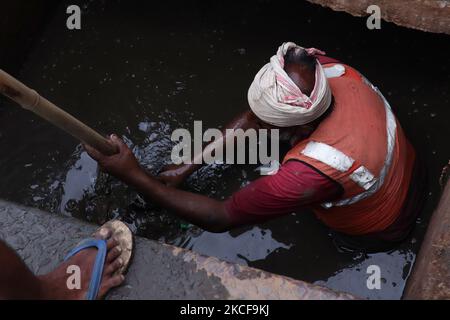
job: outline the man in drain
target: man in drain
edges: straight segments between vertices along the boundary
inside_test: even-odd
[[[420,207],[421,184],[411,182],[422,176],[421,167],[417,165],[416,154],[383,95],[357,71],[349,66],[327,57],[319,50],[312,48],[306,49],[288,41],[281,45],[277,52],[257,74],[248,92],[249,111],[241,115],[226,127],[232,129],[280,129],[280,136],[289,136],[292,148],[285,156],[279,171],[274,175],[261,177],[235,193],[228,199],[222,201],[178,189],[182,182],[202,165],[188,164],[171,167],[156,177],[151,176],[143,169],[127,146],[115,135],[110,136],[111,143],[117,146],[119,153],[112,156],[105,156],[88,146],[86,148],[91,157],[98,161],[101,168],[134,188],[153,202],[168,209],[182,218],[210,231],[221,232],[241,225],[257,223],[291,213],[306,207],[312,208],[318,218],[335,232],[337,243],[348,248],[372,251],[388,250],[406,238],[412,229]]]

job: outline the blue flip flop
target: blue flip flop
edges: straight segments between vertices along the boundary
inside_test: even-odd
[[[79,243],[75,248],[71,250],[65,258],[64,261],[66,261],[81,251],[85,249],[96,247],[98,250],[93,268],[91,274],[91,278],[86,296],[86,300],[95,300],[97,297],[101,282],[102,278],[104,265],[106,256],[107,248],[106,240],[91,238],[87,238]]]

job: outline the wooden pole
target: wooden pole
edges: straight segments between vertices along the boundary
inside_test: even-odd
[[[39,95],[36,91],[31,89],[7,73],[0,69],[0,93],[1,93],[17,103],[25,109],[29,110],[53,124],[68,133],[82,142],[91,146],[106,155],[112,155],[118,152],[116,148],[104,137],[71,115],[61,109],[43,97]]]

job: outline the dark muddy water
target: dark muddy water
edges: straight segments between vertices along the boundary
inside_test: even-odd
[[[209,5],[202,1],[179,5],[171,2],[166,5],[135,5],[133,1],[94,1],[82,3],[82,31],[68,31],[65,27],[65,4],[60,6],[32,50],[19,77],[42,94],[103,133],[115,132],[124,137],[142,163],[154,173],[169,161],[172,144],[169,137],[174,128],[193,128],[193,120],[202,120],[204,127],[218,127],[247,108],[246,93],[253,76],[276,50],[280,43],[291,40],[305,46],[314,46],[360,70],[385,94],[418,152],[425,158],[429,171],[428,203],[414,233],[405,243],[392,252],[366,255],[341,252],[333,245],[328,230],[306,210],[260,225],[221,234],[204,232],[143,201],[136,193],[112,178],[97,174],[96,164],[84,153],[77,142],[57,129],[3,99],[0,100],[0,177],[0,197],[98,223],[120,216],[140,235],[181,246],[206,254],[353,293],[361,297],[395,299],[400,298],[431,212],[439,196],[438,180],[440,169],[449,159],[449,62],[450,37],[405,29],[383,22],[381,30],[370,31],[365,28],[365,20],[298,1],[279,6],[275,1],[253,1],[242,4],[221,0]],[[208,166],[192,176],[184,188],[223,199],[257,176],[252,166]],[[383,279],[382,289],[371,291],[366,288],[367,265],[380,265]]]

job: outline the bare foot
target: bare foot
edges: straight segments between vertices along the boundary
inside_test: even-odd
[[[90,282],[92,270],[95,260],[97,252],[97,248],[90,248],[81,251],[66,261],[62,263],[54,270],[48,274],[39,277],[41,284],[41,299],[56,300],[80,300],[85,299]],[[103,298],[109,290],[122,284],[124,280],[124,276],[115,274],[118,269],[123,266],[123,261],[119,257],[121,253],[121,249],[117,240],[110,238],[107,242],[107,254],[105,261],[101,283],[97,299]],[[72,275],[67,272],[67,268],[71,265],[79,266],[81,273],[81,289],[68,289],[67,284],[67,278]],[[95,238],[107,238],[110,236],[103,234],[101,236],[96,234]]]

